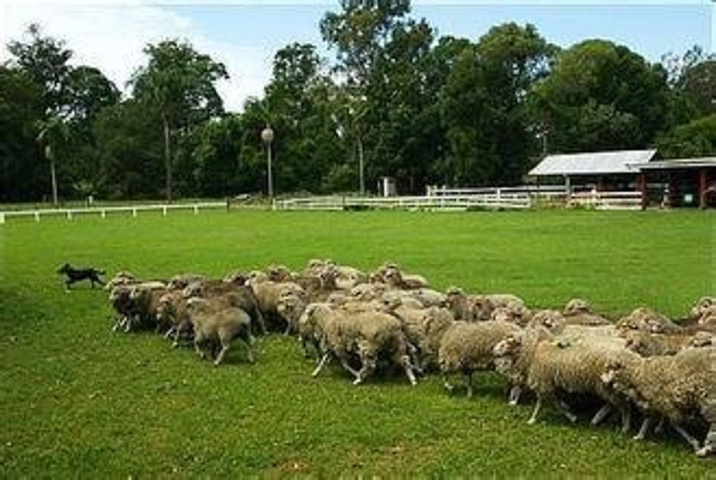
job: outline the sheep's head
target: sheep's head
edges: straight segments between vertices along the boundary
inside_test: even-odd
[[[295,322],[298,321],[306,306],[305,301],[300,296],[293,292],[290,291],[280,294],[277,305],[277,311],[281,317],[291,322]]]
[[[223,282],[239,286],[247,285],[246,284],[249,278],[245,272],[237,271],[229,274],[223,278]]]
[[[554,333],[558,333],[562,331],[566,323],[564,317],[560,312],[553,310],[541,310],[534,314],[530,321],[530,325],[535,326],[541,326]]]
[[[692,309],[691,309],[689,317],[692,319],[699,319],[703,317],[705,311],[712,308],[712,307],[716,308],[716,298],[712,297],[702,297]]]
[[[604,369],[600,375],[600,379],[604,385],[619,391],[625,392],[628,387],[626,383],[626,372],[627,364],[621,359],[610,359],[605,365]]]
[[[714,345],[714,337],[712,333],[703,331],[700,331],[695,334],[690,343],[690,346],[698,348]]]
[[[200,281],[195,281],[197,282],[192,282],[187,285],[182,291],[182,295],[184,298],[199,297],[203,296],[204,292],[204,283]]]
[[[160,297],[157,308],[157,321],[170,323],[176,314],[176,310],[174,306],[173,300],[173,296],[170,292]]]
[[[471,307],[473,315],[476,320],[489,320],[492,313],[495,308],[495,304],[488,296],[482,295],[478,295],[472,298]]]
[[[564,315],[574,315],[582,313],[592,313],[591,306],[586,300],[576,298],[569,301],[566,305],[564,311]]]

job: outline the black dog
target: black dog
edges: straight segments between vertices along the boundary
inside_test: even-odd
[[[69,289],[71,284],[77,282],[85,280],[90,280],[92,288],[94,288],[95,282],[104,285],[104,282],[99,277],[99,275],[105,275],[104,271],[97,270],[93,268],[77,269],[71,267],[69,263],[65,263],[56,273],[63,274],[66,276],[65,284],[67,289]]]

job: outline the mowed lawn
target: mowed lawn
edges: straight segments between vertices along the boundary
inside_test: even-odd
[[[78,217],[74,219],[10,220],[0,230],[0,477],[102,477],[225,476],[304,474],[315,476],[370,475],[626,476],[635,475],[715,478],[716,459],[699,460],[675,435],[653,435],[641,444],[618,432],[615,420],[598,428],[588,426],[588,411],[572,426],[556,410],[547,407],[537,425],[526,425],[533,403],[508,408],[504,381],[492,373],[477,376],[476,398],[445,394],[438,376],[431,374],[412,388],[403,376],[376,378],[357,388],[338,367],[327,368],[318,379],[311,379],[312,360],[303,358],[297,340],[275,334],[258,339],[255,365],[246,364],[243,348],[238,345],[219,369],[201,361],[191,349],[171,349],[168,342],[153,333],[113,334],[105,292],[81,285],[66,294],[55,271],[64,262],[101,267],[109,274],[126,269],[144,278],[165,278],[182,271],[219,276],[236,269],[250,270],[278,262],[299,270],[312,258],[329,258],[370,271],[386,260],[398,262],[404,269],[424,275],[439,290],[455,284],[471,292],[506,292],[522,296],[532,308],[559,308],[572,297],[587,298],[597,310],[615,318],[645,304],[678,319],[701,296],[716,293],[716,215],[712,212],[598,212],[572,211],[441,213],[378,212],[294,213],[231,211],[138,216]]]

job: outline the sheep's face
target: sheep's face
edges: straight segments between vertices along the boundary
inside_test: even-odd
[[[277,311],[282,317],[288,320],[298,320],[305,308],[305,302],[297,295],[291,292],[286,294],[282,294],[278,300]]]
[[[630,386],[627,382],[626,371],[626,365],[622,362],[618,360],[612,360],[607,363],[603,372],[600,376],[600,379],[604,385],[615,390],[628,394],[631,390]]]
[[[496,371],[503,374],[507,374],[514,363],[515,359],[519,354],[522,348],[522,343],[521,339],[514,335],[510,335],[505,339],[497,343],[493,349],[494,363]]]
[[[161,322],[169,322],[175,315],[175,309],[172,300],[171,295],[165,294],[160,298],[159,303],[157,307],[157,319]]]
[[[588,302],[584,300],[580,299],[571,299],[567,304],[564,311],[565,315],[573,315],[581,313],[591,313],[591,308]]]
[[[487,297],[482,296],[478,296],[473,299],[472,306],[472,311],[473,309],[475,319],[480,320],[488,320],[490,317],[495,307],[491,299]]]
[[[559,330],[564,324],[564,319],[560,313],[552,310],[544,310],[536,313],[532,318],[532,324],[542,326],[546,328],[551,331]]]

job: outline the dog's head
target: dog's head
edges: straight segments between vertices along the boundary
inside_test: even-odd
[[[71,270],[71,267],[69,263],[65,263],[62,267],[60,267],[57,271],[58,274],[62,274],[66,273]]]

